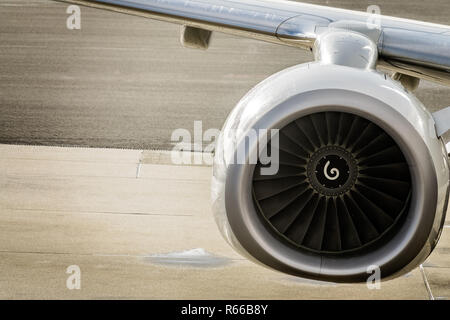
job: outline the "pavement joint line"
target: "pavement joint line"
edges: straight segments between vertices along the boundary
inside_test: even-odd
[[[435,299],[432,293],[431,288],[428,281],[423,265],[421,264],[419,267],[421,272],[424,283],[429,296],[430,301],[431,300],[435,300]]]
[[[139,178],[141,166],[142,165],[140,161],[137,165],[136,175],[136,179]]]
[[[89,163],[100,163],[100,161],[86,160],[76,160],[58,159],[38,158],[33,158],[5,157],[0,157],[0,160],[13,160],[32,161],[45,161],[64,162],[70,162]],[[109,164],[129,164],[133,162],[131,161],[119,161],[115,162],[106,162]]]
[[[103,150],[108,150],[115,151],[113,150],[121,151],[119,150],[126,151],[133,151],[154,152],[169,153],[173,150],[166,149],[150,148],[146,149],[140,148],[113,147],[94,147],[79,145],[39,145],[31,144],[9,143],[0,143],[0,147],[23,147],[38,148],[43,147],[43,148],[66,149],[73,149],[71,148],[80,149],[85,149],[90,150],[94,149]],[[182,152],[197,153],[200,151],[190,151],[184,150]],[[214,153],[212,152],[200,152],[203,153]]]
[[[129,215],[139,215],[156,216],[160,216],[183,217],[194,217],[196,214],[175,214],[153,213],[141,212],[143,213],[137,212],[124,212],[102,211],[87,211],[65,210],[51,209],[29,208],[5,208],[5,210],[18,211],[35,211],[44,212],[63,213],[86,214],[106,214]]]
[[[151,256],[153,254],[106,254],[98,253],[100,254],[94,253],[93,256],[97,256],[108,257],[108,256],[115,257],[139,257],[146,258]],[[242,258],[232,258],[224,257],[232,261],[248,261],[248,259]]]
[[[40,178],[49,179],[53,180],[61,178],[88,178],[96,179],[94,178],[113,179],[131,179],[135,180],[137,177],[130,176],[126,177],[114,176],[113,175],[109,176],[75,175],[58,175],[54,176],[42,175],[12,175],[10,174],[6,177],[13,178],[20,178],[24,177],[33,178]],[[177,178],[168,180],[172,181],[176,181],[193,182],[202,183],[206,181],[210,181],[210,179],[182,179]],[[167,180],[167,178],[147,177],[140,177],[140,179],[145,180]]]
[[[46,148],[63,149],[73,149],[71,148],[80,149],[93,149],[110,150],[114,151],[115,150],[140,151],[144,150],[145,151],[169,151],[171,150],[157,149],[149,149],[135,148],[113,147],[92,147],[80,145],[63,145],[65,144],[57,145],[38,145],[32,144],[10,143],[0,143],[0,147],[23,147],[38,148],[42,147]]]
[[[146,151],[171,151],[169,150],[160,149],[154,148],[146,149],[140,148],[136,148],[114,147],[97,147],[81,145],[68,145],[64,144],[52,145],[47,145],[43,144],[41,145],[21,143],[0,143],[0,147],[23,147],[38,148],[42,147],[46,148],[65,149],[69,149],[73,148],[80,149],[90,149],[115,150],[141,151],[143,150]]]
[[[107,257],[128,257],[145,258],[150,256],[152,254],[119,254],[97,253],[86,253],[56,252],[34,251],[14,251],[0,250],[0,254],[27,254],[50,255],[63,255],[80,256],[84,256]],[[229,260],[234,261],[248,261],[247,259],[243,258],[228,258]]]
[[[0,148],[17,147],[23,147],[32,149],[37,148],[62,149],[75,149],[89,151],[93,150],[124,151],[136,151],[141,153],[141,158],[139,159],[142,165],[147,164],[153,164],[179,166],[207,167],[212,166],[204,163],[200,164],[174,164],[170,159],[166,160],[162,159],[161,155],[169,155],[173,150],[159,149],[146,149],[111,147],[104,147],[100,148],[72,145],[56,145],[58,146],[50,145],[42,145],[20,144],[5,144],[0,143]],[[150,153],[150,155],[158,156],[156,160],[151,161],[151,159],[145,159],[144,156],[145,153]],[[199,151],[191,152],[193,151],[181,151],[184,153],[190,153],[190,158]],[[77,160],[60,160],[56,159],[52,160],[49,161],[72,161],[77,162]],[[0,159],[17,159],[13,157],[11,158],[2,158],[0,155]],[[32,160],[43,160],[45,159],[40,159],[26,158]],[[202,152],[206,154],[212,154],[212,152]],[[88,162],[97,162],[95,161],[85,161]],[[144,160],[150,161],[145,163]],[[83,160],[78,162],[84,162]],[[122,163],[121,161],[116,163]]]
[[[143,150],[140,152],[139,161],[137,165],[136,174],[136,179],[139,178],[141,166],[142,166],[142,161],[144,152]]]

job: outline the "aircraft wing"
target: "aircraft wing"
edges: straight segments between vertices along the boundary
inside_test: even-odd
[[[362,32],[370,36],[377,45],[379,53],[378,68],[450,85],[450,26],[436,24],[347,10],[288,1],[264,0],[114,0],[56,0],[58,1],[97,8],[176,23],[184,26],[182,33],[182,43],[186,46],[201,48],[207,48],[212,32],[221,32],[311,50],[317,37],[324,31],[332,27]]]

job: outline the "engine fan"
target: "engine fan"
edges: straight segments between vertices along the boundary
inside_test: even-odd
[[[258,167],[263,166],[259,161],[253,176],[253,195],[255,206],[270,228],[284,239],[303,249],[319,253],[342,254],[363,249],[384,241],[389,237],[389,231],[398,224],[410,205],[411,188],[410,175],[408,165],[400,149],[389,135],[376,125],[361,117],[347,113],[333,112],[322,112],[303,117],[292,122],[279,131],[279,150],[279,169],[276,175],[261,175]]]

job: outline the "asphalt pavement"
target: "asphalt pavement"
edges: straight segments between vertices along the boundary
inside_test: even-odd
[[[194,121],[202,120],[204,129],[221,127],[227,115],[243,95],[252,87],[270,75],[284,68],[311,60],[310,54],[297,49],[215,33],[209,51],[200,51],[182,48],[179,42],[179,26],[163,22],[81,7],[81,30],[66,29],[67,4],[46,0],[0,0],[0,143],[63,146],[109,147],[141,149],[172,149],[171,133],[179,127],[193,131]],[[449,23],[450,4],[448,0],[377,1],[349,0],[307,1],[308,2],[363,11],[371,4],[379,5],[382,14],[416,19],[445,24]],[[431,111],[450,105],[450,89],[423,81],[416,94]]]

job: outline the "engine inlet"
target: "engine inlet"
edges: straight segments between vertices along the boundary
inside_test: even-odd
[[[386,132],[370,121],[359,116],[341,112],[322,112],[303,117],[292,122],[279,131],[279,171],[274,175],[261,175],[259,168],[264,165],[257,163],[253,176],[253,198],[255,206],[269,229],[286,241],[300,250],[331,254],[339,254],[361,250],[365,247],[380,244],[389,236],[389,231],[399,224],[403,215],[407,213],[411,196],[411,179],[408,165],[400,148]]]

